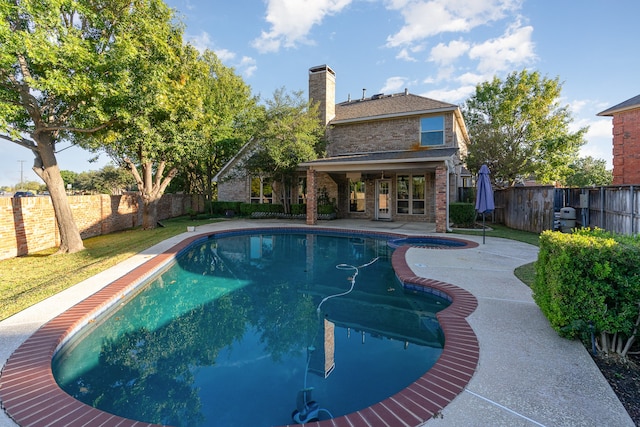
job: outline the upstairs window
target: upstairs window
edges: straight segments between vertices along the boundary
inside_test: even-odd
[[[434,116],[432,117],[423,117],[420,122],[421,126],[420,145],[423,146],[427,146],[444,145],[444,116]]]

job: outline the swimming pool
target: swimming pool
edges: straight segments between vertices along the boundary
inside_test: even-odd
[[[445,341],[435,314],[450,305],[447,299],[423,293],[405,293],[391,266],[391,252],[384,237],[286,233],[249,234],[241,233],[202,241],[182,253],[175,264],[116,311],[98,319],[92,330],[70,341],[53,359],[53,372],[60,386],[75,398],[105,411],[140,421],[179,426],[270,426],[337,417],[361,410],[401,391],[425,373],[439,359]]]
[[[118,304],[151,274],[163,268],[191,244],[216,235],[226,235],[240,232],[309,231],[335,233],[336,228],[308,227],[262,227],[249,230],[241,224],[230,223],[221,230],[187,236],[167,249],[150,257],[143,263],[46,323],[15,350],[5,364],[0,375],[0,398],[4,410],[18,425],[50,426],[52,418],[61,424],[86,425],[117,425],[121,427],[152,426],[98,410],[75,399],[59,388],[52,375],[51,361],[61,344],[73,337],[80,329],[93,322],[107,308]],[[478,339],[465,318],[477,308],[477,301],[473,295],[459,287],[414,273],[406,261],[406,252],[412,248],[404,244],[392,253],[392,263],[396,276],[407,290],[419,292],[430,292],[448,297],[452,302],[450,306],[436,314],[446,339],[442,354],[433,367],[413,383],[398,393],[368,408],[328,421],[319,422],[317,427],[351,427],[357,425],[401,425],[417,426],[436,415],[462,391],[475,372],[479,355]],[[403,234],[372,231],[388,238],[398,238]],[[359,234],[358,230],[348,229],[349,234]],[[428,256],[428,249],[422,253]]]

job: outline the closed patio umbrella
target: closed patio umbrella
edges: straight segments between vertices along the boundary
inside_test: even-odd
[[[485,242],[485,214],[491,212],[495,209],[493,192],[489,176],[490,172],[486,164],[483,164],[479,170],[476,191],[476,203],[475,208],[477,212],[482,214],[483,222],[483,245]]]

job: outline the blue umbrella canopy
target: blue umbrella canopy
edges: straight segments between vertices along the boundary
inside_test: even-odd
[[[487,213],[491,212],[495,209],[494,198],[489,175],[490,173],[486,164],[483,164],[479,170],[476,191],[476,203],[475,208],[478,213]]]

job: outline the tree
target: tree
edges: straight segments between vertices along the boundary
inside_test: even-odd
[[[132,47],[136,51],[135,62],[129,64],[128,103],[119,112],[120,119],[118,123],[81,141],[82,146],[96,150],[105,150],[116,163],[127,168],[134,178],[143,204],[143,229],[155,229],[157,222],[157,205],[172,179],[177,173],[179,164],[192,150],[197,123],[202,119],[200,106],[201,100],[197,95],[200,82],[192,76],[191,72],[197,64],[197,51],[189,45],[183,46],[180,28],[170,25],[171,12],[165,7],[158,11],[155,24],[146,23],[153,27],[153,37],[149,40],[137,40]]]
[[[83,243],[73,217],[56,157],[56,146],[65,140],[73,144],[87,135],[104,129],[118,120],[138,92],[131,89],[133,82],[141,83],[140,79],[132,81],[134,66],[144,59],[137,53],[140,46],[156,44],[165,33],[158,30],[169,25],[170,11],[161,0],[115,0],[107,2],[97,2],[89,0],[11,0],[0,4],[0,138],[17,144],[31,151],[34,156],[33,170],[42,179],[49,189],[61,240],[59,253],[83,250]]]
[[[606,161],[603,159],[596,159],[590,156],[579,158],[569,165],[570,173],[566,178],[565,185],[569,187],[607,186],[611,184],[613,180],[613,176],[611,171],[606,169]]]
[[[491,176],[497,186],[513,186],[520,178],[534,176],[538,182],[547,183],[562,179],[569,172],[568,165],[577,158],[579,147],[585,143],[584,138],[587,128],[582,128],[573,133],[568,130],[572,119],[567,106],[560,106],[561,85],[558,79],[543,78],[536,72],[523,71],[511,73],[504,81],[496,77],[491,81],[479,84],[474,95],[466,101],[463,110],[471,141],[466,159],[467,167],[472,171],[477,171],[482,164],[487,164],[491,171]]]
[[[252,96],[250,87],[235,73],[234,69],[224,66],[214,52],[207,50],[198,58],[198,65],[192,72],[193,80],[199,82],[192,95],[200,97],[201,118],[196,125],[193,148],[184,162],[185,184],[189,185],[184,191],[205,194],[207,200],[212,201],[214,196],[214,190],[212,186],[213,178],[219,171],[238,151],[249,139],[252,134],[259,111],[256,97]]]
[[[258,125],[255,137],[256,143],[255,150],[248,160],[246,165],[249,173],[263,177],[268,177],[278,184],[276,188],[278,198],[282,201],[285,212],[289,212],[292,189],[297,183],[297,168],[300,163],[315,159],[323,152],[325,145],[323,137],[324,129],[319,119],[317,104],[312,105],[309,101],[303,100],[302,91],[297,91],[289,94],[282,88],[275,91],[272,99],[266,101],[266,109],[263,117]]]

